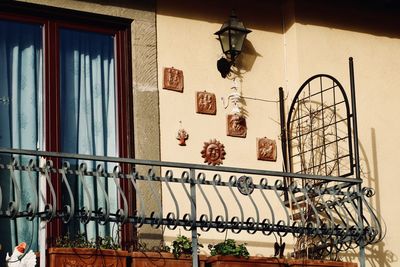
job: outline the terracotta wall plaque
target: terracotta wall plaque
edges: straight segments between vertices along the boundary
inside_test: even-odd
[[[216,97],[214,93],[204,91],[202,92],[196,92],[196,112],[202,114],[216,115]]]
[[[271,161],[276,161],[277,157],[277,152],[276,141],[274,140],[269,139],[266,137],[262,138],[257,138],[257,156],[258,160]]]
[[[204,159],[204,163],[206,163],[209,165],[218,165],[222,164],[225,157],[226,153],[224,149],[224,145],[215,139],[213,139],[208,142],[204,142],[203,150],[201,152],[202,156]]]
[[[237,114],[230,114],[228,115],[227,116],[227,135],[229,136],[240,137],[245,138],[247,134],[247,130],[246,121],[245,117]]]
[[[166,89],[181,92],[183,92],[184,85],[183,72],[184,71],[180,70],[173,68],[164,68],[164,73],[163,88]]]

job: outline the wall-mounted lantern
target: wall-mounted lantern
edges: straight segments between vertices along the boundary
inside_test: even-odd
[[[226,58],[223,57],[217,61],[217,67],[223,78],[225,78],[229,74],[231,66],[234,65],[235,60],[240,53],[241,53],[244,41],[248,33],[252,31],[244,27],[243,21],[239,21],[233,10],[232,13],[228,21],[223,24],[220,30],[214,34],[218,36],[224,55],[225,53]]]

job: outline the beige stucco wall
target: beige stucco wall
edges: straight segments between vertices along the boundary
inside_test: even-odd
[[[191,3],[192,7],[179,1],[158,1],[157,20],[157,43],[160,97],[161,159],[169,161],[203,163],[200,153],[204,141],[215,138],[224,143],[227,153],[224,165],[264,169],[281,170],[281,153],[278,149],[278,161],[274,163],[257,161],[255,154],[255,137],[266,136],[278,140],[279,130],[279,113],[277,104],[250,100],[246,100],[248,113],[248,136],[244,139],[226,136],[225,116],[231,109],[224,109],[221,101],[217,101],[217,116],[195,114],[195,91],[207,90],[216,94],[218,100],[230,93],[231,81],[220,77],[214,64],[221,55],[220,47],[213,34],[227,18],[231,8],[235,8],[239,16],[253,32],[247,37],[257,54],[253,66],[243,74],[241,90],[244,96],[273,100],[277,100],[279,86],[283,86],[288,95],[288,104],[301,84],[312,75],[320,73],[331,74],[341,82],[350,97],[348,59],[353,56],[355,64],[356,87],[362,172],[365,186],[375,187],[376,194],[373,204],[386,224],[387,234],[383,242],[367,248],[368,266],[399,266],[399,233],[396,229],[400,217],[397,206],[399,199],[398,190],[400,183],[396,176],[397,157],[396,153],[400,147],[400,140],[396,138],[400,125],[397,117],[400,112],[398,102],[400,80],[397,75],[400,52],[400,33],[394,29],[396,24],[393,13],[389,16],[384,11],[365,6],[354,6],[350,4],[319,4],[315,1],[303,1],[263,4],[257,3],[240,5],[235,2],[226,7],[213,3]],[[184,93],[162,90],[162,68],[173,67],[183,70],[185,79]],[[270,255],[271,251],[262,246],[272,247],[273,238],[250,237],[245,235],[234,236],[237,240],[249,242],[251,253]],[[178,146],[175,136],[180,126],[179,120],[190,136],[185,147]],[[225,235],[212,233],[203,235],[203,241],[208,242],[213,238],[224,239]],[[357,254],[346,254],[350,260],[357,261]],[[176,233],[167,233],[167,240],[172,239]],[[254,20],[260,10],[266,14]],[[291,243],[292,239],[287,237],[286,242]]]
[[[278,142],[280,131],[279,118],[278,89],[284,79],[283,39],[280,7],[272,2],[268,3],[253,3],[259,8],[257,10],[239,3],[233,7],[237,10],[237,14],[253,32],[249,34],[244,52],[241,59],[243,63],[239,86],[244,97],[256,98],[261,100],[246,99],[244,107],[247,113],[247,138],[229,137],[226,133],[226,116],[231,112],[232,104],[225,110],[221,98],[227,98],[231,93],[232,79],[222,79],[216,67],[216,62],[222,55],[220,45],[213,33],[220,29],[223,22],[228,19],[231,10],[220,3],[213,1],[183,3],[186,1],[159,1],[157,9],[157,41],[160,101],[161,160],[205,164],[201,154],[204,143],[214,138],[225,145],[226,155],[222,165],[232,167],[281,170],[281,155],[279,147],[278,160],[274,162],[258,161],[256,154],[256,138],[265,136]],[[227,237],[236,239],[240,243],[247,242],[252,249],[252,254],[270,255],[274,240],[270,238],[266,239],[263,235],[233,234],[229,232]],[[184,88],[183,93],[162,89],[163,67],[172,67],[182,70],[184,75]],[[217,115],[196,114],[195,92],[204,91],[215,93],[217,101]],[[219,242],[225,238],[225,234],[212,230],[207,233],[201,232],[200,242],[205,245],[203,252],[208,254],[207,244]],[[179,196],[180,212],[190,212],[190,206],[182,203],[189,203],[184,192],[178,184],[175,189]],[[163,203],[165,212],[173,209],[174,205],[167,189],[163,186]],[[176,137],[181,126],[190,134],[185,146],[179,146]],[[166,231],[165,239],[170,242],[180,232],[190,237],[190,233],[182,230]],[[215,193],[208,191],[212,207],[223,215],[222,208],[218,211],[219,202],[212,198],[217,197]],[[198,204],[198,214],[209,213],[204,202]],[[233,210],[234,200],[227,191],[224,197]],[[252,207],[250,202],[243,204],[246,212]],[[226,181],[228,176],[223,177]]]
[[[204,163],[200,153],[204,142],[214,137],[225,145],[227,154],[223,165],[253,168],[278,168],[279,163],[257,161],[255,152],[256,138],[265,136],[277,140],[280,130],[278,104],[254,100],[246,100],[245,108],[249,117],[247,121],[248,130],[246,139],[226,136],[226,115],[230,113],[232,105],[225,109],[221,97],[226,98],[231,92],[232,81],[228,79],[222,79],[216,67],[216,62],[222,55],[219,43],[213,34],[229,16],[231,10],[223,8],[216,15],[214,10],[206,13],[207,5],[196,3],[194,8],[200,9],[199,13],[201,18],[193,17],[189,14],[176,14],[171,10],[178,4],[168,1],[160,1],[158,5],[157,28],[160,101],[161,154],[163,160],[196,163]],[[253,31],[248,37],[247,49],[248,57],[242,60],[248,60],[250,56],[253,63],[249,63],[251,70],[244,70],[239,83],[243,96],[274,101],[278,101],[278,89],[283,78],[283,56],[282,38],[279,13],[281,9],[269,10],[263,6],[270,27],[275,28],[272,32],[261,29],[263,21],[254,21],[251,25],[251,12],[243,10],[237,13]],[[173,67],[184,71],[184,92],[180,93],[162,89],[162,71],[164,67]],[[196,114],[195,99],[196,91],[205,91],[215,93],[217,100],[217,116]],[[175,138],[181,125],[188,131],[189,135],[187,146],[181,147]]]

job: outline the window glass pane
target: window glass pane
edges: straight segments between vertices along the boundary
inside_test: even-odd
[[[41,115],[42,77],[42,27],[39,25],[33,25],[0,20],[0,125],[2,126],[0,130],[0,146],[25,149],[36,149],[38,145],[39,127]]]
[[[61,45],[60,49],[61,93],[61,148],[62,152],[97,155],[104,156],[116,156],[116,114],[115,97],[114,52],[114,40],[113,36],[72,30],[62,29],[60,32],[60,41]]]
[[[42,25],[19,23],[0,19],[0,138],[0,147],[35,150],[39,147],[42,134],[42,64],[43,60],[42,51]],[[6,251],[11,251],[16,244],[23,241],[31,245],[32,249],[37,250],[37,221],[28,222],[24,217],[15,221],[10,220],[0,221],[0,232],[1,242]],[[8,171],[0,171],[0,184],[2,191],[3,209],[5,204],[17,197],[21,199],[21,210],[25,210],[26,204],[33,201],[33,191],[27,173],[15,172],[16,181],[22,193],[16,196]],[[30,159],[26,157],[16,157],[20,163],[26,165]],[[10,157],[0,156],[0,162],[7,165],[10,161]],[[35,176],[33,183],[38,184]]]
[[[61,151],[63,152],[104,156],[117,156],[116,131],[117,127],[115,89],[114,37],[110,35],[66,29],[60,29],[60,72],[61,134]],[[96,211],[100,209],[104,210],[108,208],[115,212],[117,205],[117,191],[114,181],[102,178],[97,181],[94,177],[86,177],[84,187],[79,177],[69,177],[71,184],[74,188],[79,208],[86,207]],[[83,230],[83,225],[75,222],[68,226],[70,232],[76,232],[78,228],[88,234],[89,239],[101,235],[110,234],[110,224],[100,227],[94,222],[90,222]],[[95,170],[97,162],[86,162],[88,170]],[[112,170],[113,165],[104,166],[105,171]],[[102,187],[107,190],[107,195],[102,194]],[[76,165],[82,163],[70,161],[71,165]],[[68,197],[63,193],[64,200],[68,201]],[[85,190],[85,185],[89,189]]]

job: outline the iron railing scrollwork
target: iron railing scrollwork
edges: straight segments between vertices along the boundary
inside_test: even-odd
[[[0,219],[25,217],[30,220],[39,217],[48,222],[57,218],[66,223],[77,219],[83,224],[93,221],[103,225],[112,222],[123,224],[131,224],[139,228],[146,224],[156,228],[164,226],[170,229],[181,227],[188,231],[230,231],[234,233],[246,232],[251,234],[276,235],[283,237],[292,235],[298,238],[305,237],[320,241],[313,244],[313,249],[319,253],[348,250],[360,244],[360,240],[372,244],[381,240],[383,233],[379,218],[367,200],[374,195],[373,190],[368,188],[358,191],[361,180],[342,177],[323,177],[310,175],[237,168],[206,166],[202,165],[90,156],[48,152],[7,149],[0,149],[0,156],[12,158],[10,162],[0,165],[1,179],[11,179],[14,192],[8,202],[4,198],[0,205]],[[161,198],[154,188],[150,190],[152,196],[158,204],[158,210],[149,210],[145,201],[146,197],[138,184],[140,180],[145,182],[151,188],[159,184],[163,186],[163,199],[169,199],[173,205],[162,205]],[[33,185],[33,177],[37,177],[41,182],[46,184],[50,196],[44,197],[45,193],[30,186],[30,199],[26,206],[21,205],[22,183]],[[136,198],[138,205],[135,213],[129,214],[126,194],[120,186],[122,179],[129,181],[135,189]],[[62,207],[57,207],[57,196],[50,177],[53,173],[62,181],[67,195]],[[326,180],[317,187],[310,184],[292,183],[287,186],[281,181],[286,177],[310,180]],[[99,185],[97,192],[102,192],[103,206],[98,206],[94,203],[95,193],[89,189],[88,176]],[[69,181],[70,176],[77,177],[82,186],[82,197],[74,194]],[[123,208],[112,209],[110,197],[112,193],[117,194],[124,203]],[[129,164],[136,171],[124,172],[117,166]],[[116,185],[114,193],[103,185],[105,180]],[[58,168],[47,158],[63,161]],[[17,158],[32,158],[27,164],[23,164]],[[88,169],[88,161],[99,163],[92,169]],[[80,165],[69,164],[68,159],[79,160]],[[286,192],[292,201],[284,201],[282,196]],[[364,208],[363,214],[358,213],[360,201]],[[161,168],[161,175],[156,175],[155,168]],[[106,167],[111,164],[116,165],[111,171]],[[308,205],[307,213],[300,207]],[[139,165],[144,173],[137,171]],[[363,220],[362,224],[358,222],[359,217]],[[295,214],[294,210],[299,210],[299,215]],[[40,205],[39,201],[44,201],[44,205]],[[0,192],[6,190],[0,187]]]

